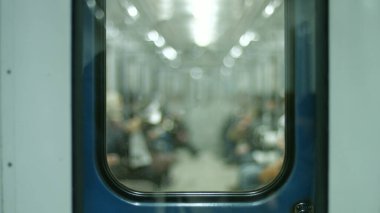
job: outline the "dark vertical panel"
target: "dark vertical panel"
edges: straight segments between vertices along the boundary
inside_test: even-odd
[[[83,34],[83,25],[82,12],[84,5],[84,1],[80,1],[72,0],[72,135],[73,158],[72,161],[72,178],[73,188],[72,192],[73,206],[73,212],[83,212],[83,172],[84,168],[82,151],[83,153],[83,120],[79,119],[82,115],[83,105],[81,91],[83,79],[81,74],[83,66],[83,42],[82,38]]]
[[[328,120],[328,116],[329,112],[328,107],[328,90],[329,92],[328,84],[328,39],[328,0],[320,0],[316,2],[316,46],[315,50],[316,70],[316,92],[317,110],[316,125],[317,133],[316,142],[317,140],[316,149],[317,154],[316,165],[317,163],[316,170],[317,179],[316,186],[317,185],[315,202],[316,212],[324,213],[328,212],[328,131],[329,127]]]

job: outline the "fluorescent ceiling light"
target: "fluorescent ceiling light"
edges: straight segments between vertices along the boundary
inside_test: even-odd
[[[173,60],[177,58],[177,54],[178,54],[176,50],[174,48],[170,47],[165,47],[162,51],[163,56],[166,58],[170,60]]]
[[[146,39],[147,41],[151,41],[155,43],[154,44],[158,47],[162,47],[164,46],[166,42],[164,38],[164,37],[161,36],[157,31],[153,30],[151,31],[149,31],[146,35]]]
[[[217,22],[217,16],[219,9],[219,0],[187,0],[187,6],[188,10],[193,16],[193,20],[190,27],[192,32],[194,41],[197,45],[202,47],[207,46],[212,43],[215,39],[215,34]]]
[[[275,11],[275,7],[270,3],[271,4],[268,4],[265,8],[263,12],[263,16],[267,18],[271,16],[274,12]]]
[[[282,1],[283,0],[274,0],[270,2],[265,8],[262,14],[265,18],[267,18],[274,14],[276,8],[280,6]]]
[[[95,12],[95,15],[96,19],[100,20],[104,18],[105,16],[105,14],[103,10],[98,8],[97,8]]]
[[[174,9],[174,4],[173,0],[161,0],[160,3],[159,8],[160,12],[158,14],[159,20],[168,20],[172,18],[173,17]]]
[[[139,13],[137,9],[134,5],[129,5],[127,8],[127,12],[132,18],[136,19],[139,15]]]
[[[149,41],[153,41],[153,42],[158,40],[159,36],[160,36],[157,31],[153,30],[151,31],[149,31],[146,35],[146,39]]]
[[[165,44],[166,43],[164,38],[161,36],[159,36],[157,40],[154,41],[154,44],[158,47],[163,47]]]
[[[94,0],[87,0],[86,2],[88,7],[92,9],[96,7],[96,1]]]
[[[252,41],[257,41],[259,40],[259,36],[255,32],[251,31],[248,31],[242,35],[239,40],[239,44],[243,47],[245,47],[249,45]]]
[[[230,51],[230,55],[234,58],[238,58],[242,55],[243,51],[241,47],[239,46],[234,46]]]

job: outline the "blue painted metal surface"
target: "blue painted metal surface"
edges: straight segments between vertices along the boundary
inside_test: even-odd
[[[312,202],[315,185],[315,177],[314,173],[315,167],[315,101],[313,72],[312,67],[313,33],[314,26],[312,21],[313,7],[314,0],[295,0],[294,14],[295,20],[295,123],[295,149],[294,164],[290,175],[285,183],[278,191],[263,199],[255,202],[229,203],[166,203],[160,199],[153,203],[134,203],[118,196],[102,179],[97,167],[95,120],[95,80],[94,72],[96,56],[99,52],[95,48],[94,34],[95,30],[95,24],[91,12],[85,9],[84,14],[84,52],[83,89],[84,105],[83,109],[84,129],[84,184],[83,189],[84,213],[115,212],[137,212],[144,213],[152,212],[185,213],[189,212],[210,213],[220,213],[236,211],[253,213],[258,212],[273,212],[278,213],[291,212],[294,205],[298,202],[307,200]]]

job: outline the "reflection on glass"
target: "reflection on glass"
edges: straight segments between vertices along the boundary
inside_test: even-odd
[[[283,2],[279,0],[153,0],[114,0],[107,2],[106,20],[107,50],[106,134],[107,162],[113,175],[130,189],[147,192],[201,191],[251,191],[266,185],[278,175],[283,163],[285,141],[284,140],[285,119],[284,110],[285,71],[284,64],[284,21]]]

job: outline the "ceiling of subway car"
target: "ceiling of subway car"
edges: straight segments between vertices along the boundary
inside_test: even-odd
[[[244,61],[246,57],[251,62],[253,55],[262,54],[271,51],[273,46],[283,45],[284,35],[284,17],[282,0],[113,0],[107,2],[107,38],[117,40],[127,46],[132,53],[137,48],[160,54],[166,52],[168,61],[179,60],[181,67],[201,67],[206,69],[225,65],[229,66],[228,59]]]

